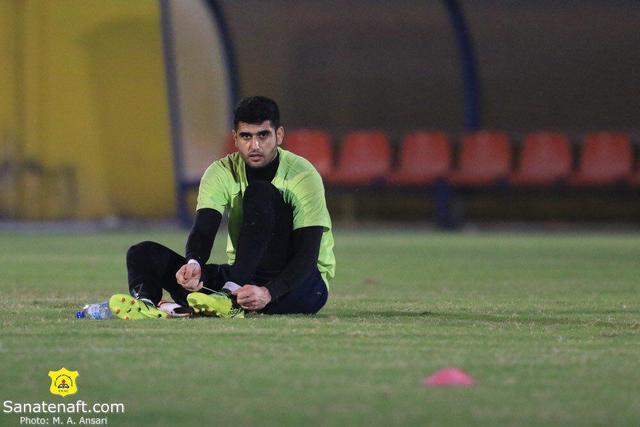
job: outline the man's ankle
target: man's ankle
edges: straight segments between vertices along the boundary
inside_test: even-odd
[[[221,291],[230,295],[235,291],[241,288],[237,283],[231,281],[227,281],[221,290]]]

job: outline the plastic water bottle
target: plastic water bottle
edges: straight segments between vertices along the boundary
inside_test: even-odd
[[[90,304],[86,305],[80,310],[76,313],[76,318],[82,319],[105,320],[114,318],[109,307],[108,301],[98,303]]]

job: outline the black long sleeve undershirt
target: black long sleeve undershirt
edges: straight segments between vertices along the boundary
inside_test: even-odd
[[[292,234],[293,255],[282,272],[271,281],[265,285],[269,291],[273,301],[277,301],[281,296],[292,290],[308,277],[313,272],[316,267],[319,253],[320,245],[324,229],[320,226],[312,226],[294,230]]]
[[[282,272],[267,284],[265,286],[269,289],[271,296],[274,301],[293,289],[310,275],[316,267],[323,230],[322,226],[313,226],[298,229],[293,231],[292,235],[293,255]],[[186,260],[195,259],[203,267],[210,256],[216,234],[221,221],[222,215],[214,209],[205,208],[197,211],[195,220],[186,244]]]
[[[208,208],[204,208],[197,211],[193,225],[187,240],[185,253],[187,260],[194,259],[203,267],[210,256],[214,242],[222,217],[218,211]]]

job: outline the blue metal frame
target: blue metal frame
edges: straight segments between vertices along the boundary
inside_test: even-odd
[[[227,26],[226,20],[223,9],[218,1],[214,0],[206,0],[207,5],[217,26],[218,31],[222,41],[229,81],[228,83],[229,93],[229,98],[233,108],[238,101],[239,79],[238,67],[235,56],[235,50],[229,30]],[[233,120],[231,116],[230,122]],[[231,107],[230,111],[234,110]]]
[[[469,28],[465,20],[464,13],[461,6],[457,0],[443,0],[448,11],[451,23],[455,33],[461,57],[464,98],[464,126],[466,130],[476,130],[481,126],[480,107],[480,91],[474,47],[471,38]]]
[[[171,4],[170,0],[159,0],[161,28],[168,100],[170,127],[174,165],[176,200],[176,211],[178,219],[181,223],[185,224],[189,222],[186,206],[186,193],[182,184],[182,177],[184,174],[184,166],[181,147],[183,146],[182,135],[182,126],[176,68],[173,25],[171,15]]]
[[[173,24],[171,17],[171,0],[159,0],[162,37],[169,110],[175,178],[176,206],[177,217],[181,224],[188,227],[191,222],[191,216],[187,208],[187,192],[194,184],[183,181],[184,167],[182,152],[183,142],[182,122],[180,108],[180,99],[177,80]],[[222,9],[219,3],[214,0],[203,0],[211,13],[212,24],[216,26],[222,41],[225,63],[227,69],[229,97],[232,111],[237,99],[239,83],[237,66],[233,47]]]

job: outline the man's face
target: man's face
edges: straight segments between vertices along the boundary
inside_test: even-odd
[[[242,158],[249,167],[256,168],[260,168],[266,166],[276,157],[277,151],[277,147],[282,143],[284,135],[284,130],[282,126],[277,129],[272,128],[271,122],[268,120],[260,124],[251,124],[239,121],[237,129],[232,132],[235,143]]]

